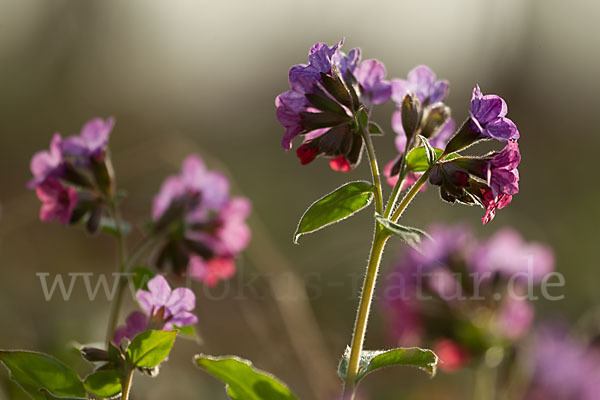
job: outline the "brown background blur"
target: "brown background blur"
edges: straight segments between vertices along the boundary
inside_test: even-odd
[[[274,96],[287,89],[287,72],[290,65],[305,62],[308,48],[318,40],[332,44],[345,37],[345,50],[361,46],[364,58],[377,58],[385,63],[389,77],[404,77],[415,65],[423,63],[451,82],[450,104],[457,121],[466,117],[472,86],[480,84],[484,92],[501,94],[508,102],[510,116],[521,131],[521,192],[490,226],[480,227],[481,209],[443,205],[433,189],[420,196],[406,215],[407,223],[423,227],[435,221],[465,221],[487,237],[506,224],[517,227],[527,239],[548,242],[556,251],[559,271],[566,275],[565,301],[538,303],[539,317],[561,313],[574,322],[587,308],[600,304],[598,257],[600,187],[597,180],[600,47],[600,4],[595,1],[506,0],[420,1],[165,1],[3,0],[0,4],[0,270],[0,347],[33,349],[52,353],[70,362],[77,359],[68,350],[69,342],[102,342],[109,308],[106,299],[88,300],[80,280],[71,301],[45,301],[36,272],[113,272],[114,246],[110,237],[91,237],[78,230],[39,222],[36,194],[26,190],[31,154],[48,146],[52,133],[75,134],[86,120],[96,116],[117,118],[110,144],[120,186],[130,194],[122,205],[129,221],[142,226],[150,212],[151,199],[165,176],[176,171],[182,158],[193,151],[205,155],[210,168],[224,168],[236,182],[234,193],[247,195],[253,202],[255,219],[265,226],[269,239],[261,235],[260,242],[271,241],[298,274],[308,279],[313,308],[328,351],[321,360],[331,373],[351,334],[358,292],[350,275],[362,274],[372,231],[368,212],[302,240],[299,247],[290,242],[297,220],[309,203],[348,180],[370,177],[366,163],[349,175],[332,172],[322,159],[302,168],[292,151],[287,155],[279,145],[283,130],[275,119]],[[180,340],[158,379],[136,377],[134,399],[226,399],[221,383],[191,366],[192,354],[238,354],[284,379],[304,400],[312,397],[302,368],[288,338],[264,277],[254,285],[262,300],[246,289],[244,299],[233,288],[219,301],[209,299],[196,284],[202,344]],[[451,376],[442,374],[432,381],[416,371],[392,369],[366,380],[371,399],[415,399],[436,394],[437,399],[469,398],[472,376],[467,372]],[[374,113],[388,135],[374,140],[382,164],[395,154],[390,123],[392,104],[386,104]],[[387,346],[380,316],[375,311],[366,344],[372,349]],[[264,260],[246,255],[240,261],[240,275],[230,283],[233,287],[250,278]],[[17,398],[3,368],[0,372],[0,398]],[[401,246],[391,245],[383,264],[388,268]],[[227,288],[221,285],[210,296],[219,296]],[[254,247],[249,253],[263,254],[263,249]]]

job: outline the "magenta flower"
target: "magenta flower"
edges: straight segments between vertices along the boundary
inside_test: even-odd
[[[487,179],[489,188],[482,188],[480,197],[486,212],[482,220],[484,224],[490,222],[495,216],[496,209],[502,209],[510,203],[513,195],[518,193],[519,189],[518,183],[519,179],[519,173],[517,167],[521,159],[518,145],[516,141],[509,141],[503,150],[492,157],[487,166]]]
[[[108,143],[109,137],[114,125],[114,118],[111,117],[105,120],[98,118],[93,119],[87,122],[83,127],[79,136],[72,136],[64,140],[62,144],[62,149],[65,153],[73,156],[94,157],[100,157],[105,153]]]
[[[206,265],[221,263],[225,260],[234,267],[226,274],[220,274],[221,277],[231,277],[235,269],[233,259],[248,245],[251,234],[246,222],[251,209],[250,203],[246,198],[229,196],[229,180],[221,173],[207,170],[200,157],[193,155],[184,160],[180,174],[168,177],[163,184],[159,193],[155,196],[152,215],[156,231],[165,233],[166,239],[158,260],[159,267],[169,262],[176,273],[181,275],[187,270],[198,280],[207,282],[205,273],[198,273],[199,260]],[[212,278],[207,280],[213,282]]]
[[[28,188],[34,189],[48,178],[60,178],[64,173],[65,167],[63,158],[62,145],[63,141],[60,134],[55,133],[51,141],[49,151],[40,151],[33,156],[30,163],[30,169],[33,175],[33,179],[28,184]]]
[[[132,339],[140,333],[146,331],[148,324],[148,316],[142,312],[138,311],[134,311],[129,314],[126,319],[126,325],[118,327],[115,331],[113,337],[113,342],[118,345],[119,345],[124,338]]]
[[[78,200],[77,192],[72,188],[63,186],[59,181],[53,178],[48,178],[36,187],[36,193],[42,204],[40,212],[40,220],[47,222],[57,220],[63,225],[68,225]]]
[[[148,291],[142,290],[138,290],[136,295],[138,302],[144,313],[152,319],[158,317],[163,324],[162,329],[169,330],[176,326],[182,327],[194,324],[198,321],[197,317],[191,313],[195,307],[195,295],[190,289],[184,288],[177,288],[172,290],[165,278],[161,275],[157,275],[148,282]]]
[[[494,95],[483,95],[479,87],[480,86],[476,86],[473,91],[471,102],[471,120],[474,126],[475,130],[485,137],[493,138],[500,141],[504,141],[515,140],[519,138],[519,133],[515,123],[506,117],[508,111],[506,102],[500,96]]]

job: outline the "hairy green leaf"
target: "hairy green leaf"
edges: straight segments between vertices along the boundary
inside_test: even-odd
[[[146,331],[136,336],[131,342],[127,350],[127,359],[134,367],[151,368],[158,366],[168,355],[174,343],[178,330],[171,331]]]
[[[313,232],[349,217],[366,207],[371,203],[374,195],[373,191],[374,189],[372,183],[365,181],[357,181],[343,185],[331,193],[318,200],[309,207],[300,220],[298,227],[294,235],[294,244],[298,239],[301,235]]]
[[[272,375],[256,368],[249,361],[233,356],[215,357],[204,355],[197,355],[194,360],[195,364],[225,383],[228,395],[234,400],[298,400],[287,386]]]

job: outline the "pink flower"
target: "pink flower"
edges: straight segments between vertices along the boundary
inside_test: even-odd
[[[148,287],[149,291],[142,290],[138,290],[136,296],[142,309],[151,319],[157,317],[164,323],[163,329],[167,330],[172,329],[174,325],[181,327],[197,323],[197,317],[191,313],[195,307],[195,295],[190,289],[182,288],[171,289],[166,279],[162,275],[157,275],[148,282]]]
[[[78,197],[76,191],[72,188],[63,186],[59,181],[53,178],[49,178],[37,186],[36,193],[42,204],[40,211],[40,219],[46,222],[50,222],[58,219],[61,224],[67,225],[69,222],[77,202]]]
[[[193,279],[204,282],[207,286],[212,287],[216,285],[221,280],[225,280],[231,278],[235,273],[236,269],[234,261],[229,258],[214,258],[207,261],[200,257],[193,254],[190,260],[189,272]]]
[[[33,189],[49,178],[60,178],[64,172],[64,165],[63,154],[61,149],[62,143],[62,139],[60,134],[56,133],[52,138],[49,151],[40,151],[33,156],[30,163],[30,169],[33,175],[33,179],[28,184],[28,188]]]

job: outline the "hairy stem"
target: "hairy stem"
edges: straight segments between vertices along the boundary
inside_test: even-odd
[[[409,191],[400,202],[397,208],[394,212],[390,220],[396,222],[407,207],[422,187],[427,181],[431,172],[431,166],[423,174],[415,184],[413,185]]]
[[[131,389],[135,368],[129,368],[126,375],[125,380],[122,384],[122,387],[121,400],[129,400]]]
[[[378,271],[384,248],[389,235],[383,231],[378,224],[377,224],[365,277],[353,333],[349,363],[344,388],[343,400],[349,400],[353,399],[356,385],[355,381],[359,370],[359,366],[360,356],[364,342],[367,328],[369,314],[373,298]]]
[[[383,212],[383,198],[382,189],[381,178],[372,140],[369,133],[367,132],[365,127],[363,125],[361,134],[365,142],[366,147],[370,163],[373,180],[373,183],[376,188],[375,199],[375,207],[377,213],[382,214]]]

